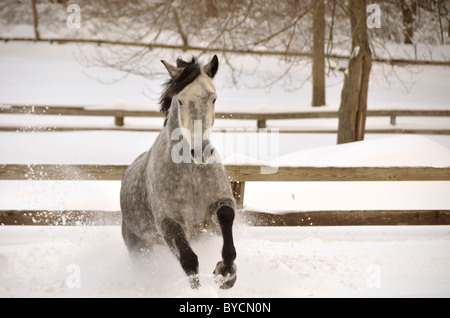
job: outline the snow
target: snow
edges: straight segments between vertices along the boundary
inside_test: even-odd
[[[40,227],[0,226],[0,297],[324,297],[450,297],[450,226],[336,227],[254,228],[238,222],[234,231],[237,250],[238,280],[234,288],[224,291],[214,285],[211,273],[220,257],[221,238],[207,234],[192,245],[199,257],[202,288],[192,291],[177,261],[165,246],[157,246],[148,264],[136,265],[130,261],[118,227]],[[91,78],[110,80],[118,77],[117,73],[101,69],[83,69],[73,57],[77,50],[76,46],[12,43],[0,45],[0,103],[15,103],[69,106],[85,105],[92,109],[155,109],[162,82],[130,76],[119,82],[104,86]],[[269,182],[246,182],[244,202],[247,208],[263,211],[300,211],[370,209],[450,209],[450,182]],[[303,166],[450,166],[450,136],[367,135],[363,142],[337,146],[334,134],[280,134],[275,157],[280,165]],[[94,132],[0,132],[0,164],[128,164],[150,147],[158,134],[149,132],[98,131]],[[120,181],[0,181],[0,209],[77,209],[119,211]],[[418,67],[395,70],[397,75],[386,81],[384,67],[374,63],[369,94],[369,109],[450,109],[449,71],[443,67]],[[219,73],[215,83],[219,94],[216,111],[239,111],[246,112],[335,111],[339,102],[342,78],[332,74],[327,78],[327,107],[310,108],[311,85],[307,83],[298,91],[288,92],[278,85],[269,90],[228,87],[226,74]],[[113,126],[112,118],[93,118],[56,116],[0,115],[0,124],[25,127],[60,126]],[[225,150],[229,142],[250,140],[249,134],[235,133],[229,135],[217,134],[212,141],[228,164],[259,164],[267,162],[267,158],[254,157],[245,147],[229,152]],[[336,129],[336,119],[312,119],[307,120],[268,121],[268,127],[322,128]],[[447,118],[397,118],[397,128],[449,128],[450,122]],[[125,118],[126,126],[161,126],[162,119]],[[216,120],[218,127],[255,127],[255,121]],[[389,127],[387,118],[369,118],[367,128]],[[261,63],[269,68],[279,67],[269,59]],[[297,76],[307,78],[310,71],[306,66]],[[254,77],[243,76],[242,81],[252,83]],[[247,58],[239,58],[239,62],[245,64]],[[448,53],[448,46],[439,50]]]
[[[227,291],[220,290],[214,284],[211,273],[220,256],[222,238],[208,235],[192,245],[199,257],[202,287],[197,291],[191,290],[177,261],[165,246],[156,247],[147,266],[137,266],[131,262],[121,238],[120,227],[0,227],[0,297],[286,297],[450,297],[450,230],[449,226],[435,227],[313,227],[291,228],[253,228],[238,223],[234,231],[237,250],[238,281],[235,287]],[[353,183],[314,182],[270,183],[253,182],[246,185],[245,200],[246,208],[267,211],[294,210],[377,209],[448,209],[450,205],[450,182],[359,182],[356,187]],[[31,163],[127,163],[151,143],[155,133],[83,133],[1,133],[2,162]],[[427,137],[415,136],[394,136],[369,139],[363,142],[339,146],[323,145],[315,148],[298,150],[280,157],[282,164],[311,165],[374,165],[383,164],[448,166],[449,148]],[[8,181],[0,183],[1,209],[93,209],[119,211],[120,182],[46,181]],[[228,159],[233,163],[257,164],[262,163],[241,153]],[[293,143],[287,139],[280,148],[289,148]],[[81,288],[72,281],[78,276]],[[329,139],[322,144],[331,144]]]
[[[220,290],[214,285],[211,273],[220,257],[221,238],[215,236],[204,238],[192,245],[199,256],[201,287],[198,291],[191,290],[183,272],[168,249],[161,246],[156,247],[149,262],[145,265],[132,263],[122,242],[119,227],[28,227],[3,227],[0,233],[0,296],[5,297],[238,297],[252,298],[281,297],[448,297],[450,293],[450,241],[450,231],[448,227],[342,227],[277,228],[252,228],[240,225],[235,228],[238,275],[237,284],[231,290]]]
[[[108,105],[89,105],[85,107],[84,108],[88,110],[99,110],[97,109],[106,110],[121,110],[132,111],[136,110],[141,111],[145,110],[146,111],[153,110],[151,111],[156,111],[160,110],[156,106],[143,108],[142,105],[136,105],[130,104],[125,101],[118,101]]]
[[[450,166],[450,150],[438,143],[426,137],[413,135],[405,135],[391,137],[374,139],[335,146],[329,146],[292,152],[279,158],[279,164],[283,166],[345,166],[349,167],[356,166],[422,166],[445,167]]]

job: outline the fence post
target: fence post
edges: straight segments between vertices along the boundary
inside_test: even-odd
[[[232,181],[231,184],[233,195],[236,201],[237,208],[240,209],[243,207],[244,198],[245,182],[239,181]]]
[[[259,129],[263,128],[267,128],[266,125],[266,120],[264,119],[259,119],[261,120],[257,120],[257,128]]]
[[[118,126],[123,126],[124,124],[124,117],[123,113],[119,115],[116,115],[115,118],[115,125]]]
[[[397,125],[396,124],[396,117],[395,115],[391,115],[390,118],[390,124],[393,126]]]

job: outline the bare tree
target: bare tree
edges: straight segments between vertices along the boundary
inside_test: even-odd
[[[414,28],[414,22],[416,18],[417,12],[417,0],[398,0],[397,4],[402,14],[403,25],[404,31],[404,44],[413,44]]]
[[[379,0],[375,2],[380,5],[383,13],[382,18],[383,21],[381,29],[373,29],[370,33],[374,35],[370,40],[385,40],[389,42],[409,44],[425,44],[429,45],[444,44],[446,41],[442,35],[445,28],[446,20],[450,11],[450,2],[446,0]]]
[[[41,38],[40,37],[38,29],[38,15],[36,5],[36,0],[32,0],[31,2],[33,14],[33,23],[35,38],[37,39]]]
[[[313,85],[312,98],[312,106],[321,106],[326,104],[325,97],[325,57],[324,53],[325,39],[325,4],[323,0],[315,0],[313,8],[313,46],[312,55],[313,53],[312,62],[312,81]]]
[[[296,65],[311,59],[311,44],[312,20],[310,14],[313,1],[288,0],[277,2],[276,7],[272,0],[232,0],[228,1],[194,0],[188,2],[179,0],[165,1],[136,1],[96,0],[84,0],[81,4],[83,8],[83,18],[89,21],[90,33],[97,37],[130,42],[149,43],[149,47],[161,40],[166,44],[174,45],[186,51],[198,46],[203,47],[205,52],[212,49],[220,52],[226,66],[230,71],[232,82],[237,83],[243,70],[240,65],[232,62],[234,55],[253,52],[255,57],[259,55],[278,55],[283,66],[269,74],[263,81],[262,86],[269,86],[285,80],[288,76],[293,74]],[[148,77],[158,75],[160,70],[153,69],[151,61],[156,54],[156,49],[153,45],[151,50],[145,47],[110,48],[106,49],[100,47],[95,54],[84,55],[82,61],[89,66],[105,66]],[[294,82],[292,86],[300,86]]]
[[[372,61],[367,31],[366,20],[366,9],[365,0],[350,0],[348,4],[348,13],[351,24],[352,44],[352,53],[349,61],[348,72],[345,77],[342,92],[339,113],[338,138],[338,144],[356,141],[364,139],[369,79]]]
[[[86,66],[107,67],[149,78],[162,74],[158,63],[152,63],[168,53],[177,56],[183,51],[201,55],[207,52],[220,53],[224,65],[228,68],[232,83],[244,84],[241,77],[247,65],[237,63],[236,55],[252,55],[257,62],[263,56],[273,57],[277,67],[271,66],[265,78],[252,79],[252,87],[265,87],[277,84],[287,89],[296,89],[312,77],[313,84],[312,105],[325,105],[325,58],[328,64],[328,72],[345,68],[341,65],[336,65],[336,61],[349,60],[350,55],[358,46],[361,53],[368,43],[358,40],[353,5],[359,5],[359,1],[341,0],[326,1],[322,0],[231,0],[227,1],[207,0],[128,0],[76,0],[77,4],[82,8],[83,26],[80,30],[66,28],[67,5],[73,1],[59,0],[2,0],[0,4],[0,30],[3,25],[29,23],[38,33],[29,38],[0,37],[4,41],[26,41],[35,42],[96,44],[87,50],[81,49],[80,60]],[[447,0],[374,0],[382,9],[382,29],[370,29],[368,39],[371,48],[363,54],[373,53],[372,60],[389,65],[403,65],[407,63],[421,65],[450,65],[449,59],[436,61],[428,59],[417,60],[417,56],[406,59],[393,55],[390,49],[390,43],[403,43],[406,33],[413,43],[428,43],[433,45],[449,41],[444,36],[450,4]],[[367,71],[366,60],[355,53],[350,59],[346,78],[347,86],[343,88],[342,104],[357,95],[348,93],[348,85],[354,86],[362,70]],[[406,3],[413,13],[413,24],[404,22],[401,3]],[[306,76],[298,72],[298,68],[309,67],[311,62],[313,71]],[[364,93],[361,97],[361,107],[358,114],[364,113]],[[48,30],[59,35],[46,36]],[[365,126],[360,115],[359,127]],[[364,8],[360,7],[362,16],[366,15]],[[364,91],[361,81],[359,87]],[[267,64],[261,63],[263,69]]]

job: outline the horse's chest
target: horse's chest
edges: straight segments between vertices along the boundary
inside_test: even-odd
[[[210,170],[204,169],[206,170],[194,171],[190,178],[193,190],[193,194],[196,198],[200,198],[214,200],[218,192],[221,192],[222,185],[220,176],[217,174],[215,170]]]
[[[226,176],[223,171],[215,166],[201,166],[181,167],[175,166],[170,168],[166,167],[161,167],[158,178],[150,178],[152,186],[151,197],[156,214],[174,211],[181,214],[184,220],[190,223],[202,223],[211,213],[211,207],[218,201],[228,197],[231,190],[227,191],[228,182]]]

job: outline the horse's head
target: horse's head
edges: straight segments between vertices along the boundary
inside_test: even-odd
[[[214,122],[214,105],[217,97],[215,89],[212,81],[218,69],[218,59],[215,55],[208,64],[202,67],[198,64],[196,59],[192,58],[191,62],[186,62],[178,58],[176,67],[164,61],[162,61],[168,71],[171,78],[166,84],[166,88],[161,98],[161,111],[165,113],[168,118],[170,109],[172,107],[178,109],[178,123],[177,127],[180,128],[186,141],[188,142],[192,159],[197,164],[206,163],[213,154],[214,150],[210,144],[209,138]]]

